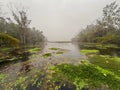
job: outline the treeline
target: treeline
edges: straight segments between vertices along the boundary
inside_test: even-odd
[[[94,24],[89,25],[79,33],[76,37],[71,40],[74,42],[80,42],[95,43],[107,44],[111,44],[120,45],[120,7],[116,2],[112,2],[112,3],[103,8],[103,15],[101,20],[96,20],[96,23]]]
[[[1,13],[0,14],[0,47],[10,46],[14,46],[14,45],[18,44],[23,46],[24,45],[39,45],[40,43],[45,41],[45,36],[44,36],[42,31],[39,30],[34,27],[32,29],[30,26],[31,20],[28,19],[27,13],[27,9],[23,7],[22,6],[18,8],[19,7],[13,7],[11,6],[10,10],[12,18],[8,17],[7,18],[3,15],[2,17],[2,13]],[[3,12],[2,11],[2,9],[0,9],[0,12]],[[13,45],[13,43],[17,43],[15,44]],[[12,42],[12,45],[11,44]]]

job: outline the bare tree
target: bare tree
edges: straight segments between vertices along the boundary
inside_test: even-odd
[[[28,27],[29,29],[29,25],[31,21],[31,20],[28,19],[27,14],[27,9],[26,8],[22,6],[18,7],[19,6],[15,7],[16,6],[12,7],[11,5],[11,9],[12,15],[13,16],[16,23],[18,24],[19,28],[19,35],[21,43],[21,44],[25,45],[26,43],[26,38],[27,34],[26,36],[27,32]]]

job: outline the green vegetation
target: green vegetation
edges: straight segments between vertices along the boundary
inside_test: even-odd
[[[54,67],[51,68],[56,71],[53,73],[53,77],[52,81],[55,82],[60,82],[65,85],[69,82],[70,83],[71,81],[72,85],[75,85],[76,86],[76,90],[81,90],[83,88],[87,87],[91,90],[99,88],[102,89],[102,88],[106,89],[110,88],[108,89],[115,90],[119,90],[120,84],[119,85],[120,81],[120,77],[117,75],[108,70],[96,65],[94,65],[84,61],[82,61],[82,64],[78,65],[67,64],[57,65],[56,67],[52,68]]]
[[[120,6],[115,2],[112,2],[112,3],[103,8],[103,16],[101,20],[97,20],[95,24],[88,25],[88,26],[79,33],[76,37],[71,40],[74,42],[76,42],[87,43],[108,44],[106,45],[111,44],[112,44],[116,46],[120,46],[120,20],[119,22],[120,18],[120,9],[119,11]]]
[[[1,74],[0,75],[0,84],[3,84],[8,76],[9,75]]]
[[[0,34],[0,47],[5,46],[19,46],[20,41],[17,39],[7,34],[1,33]]]
[[[59,50],[61,48],[48,48],[51,50]]]
[[[98,54],[99,52],[99,50],[90,50],[84,49],[79,51],[82,53],[85,54]]]
[[[9,18],[9,16],[4,17],[4,15],[1,15],[5,12],[2,12],[1,5],[0,6],[0,63],[4,62],[6,63],[11,61],[24,60],[28,59],[29,54],[32,53],[32,54],[37,52],[42,50],[40,49],[42,48],[34,48],[32,49],[28,47],[32,46],[35,47],[39,46],[42,47],[42,44],[43,46],[45,39],[46,41],[44,34],[43,36],[43,32],[39,30],[34,27],[31,28],[30,24],[31,22],[32,21],[28,19],[27,12],[26,8],[24,6],[18,7],[12,6],[12,3],[11,6],[12,8],[10,10],[11,14]],[[29,50],[30,49],[32,50]]]
[[[6,47],[0,49],[0,63],[5,62],[7,63],[8,62],[16,61],[22,59],[23,60],[28,58],[29,56],[30,55],[35,54],[41,51],[42,49],[43,48],[33,47],[35,48],[31,47],[27,47],[23,49],[24,48],[4,48]]]
[[[13,81],[8,82],[10,81],[7,82],[5,80],[7,79],[3,80],[5,81],[4,84],[0,84],[2,85],[4,90],[11,90],[15,89],[15,90],[19,89],[22,90],[26,90],[29,85],[31,85],[32,88],[33,86],[36,87],[40,88],[40,87],[42,83],[42,79],[39,80],[39,79],[43,74],[43,73],[40,69],[34,68],[28,73],[30,75],[27,75],[27,76],[22,73],[24,72],[20,72],[16,74],[20,76],[18,77],[17,78],[17,79]],[[9,78],[11,78],[10,76]]]
[[[87,67],[84,65],[85,70],[80,70],[83,68],[81,67],[77,68],[81,71],[75,71],[74,73],[77,72],[76,74],[80,75],[78,76],[84,80],[81,80],[81,81],[85,81],[82,83],[84,84],[90,88],[92,88],[89,90],[98,90],[94,87],[99,87],[99,89],[103,89],[104,88],[106,90],[118,90],[120,89],[120,85],[117,83],[120,83],[120,58],[114,56],[114,53],[119,56],[120,47],[120,16],[120,6],[115,2],[112,3],[103,8],[103,18],[102,16],[101,20],[97,20],[95,24],[88,25],[88,26],[79,33],[76,37],[71,40],[74,42],[78,42],[80,46],[83,50],[79,51],[82,53],[86,55],[87,55],[89,63]],[[66,77],[71,77],[73,78],[77,76],[70,76],[71,73],[68,74],[70,75]],[[73,74],[72,70],[70,68],[69,71],[70,69]],[[87,81],[91,80],[88,83]],[[78,70],[76,69],[74,68],[74,70]],[[82,78],[83,76],[86,78]],[[86,81],[84,79],[88,79]],[[61,73],[63,70],[62,68]],[[103,54],[105,55],[100,55]],[[68,72],[67,70],[66,72]],[[80,72],[82,72],[78,74]],[[80,90],[79,88],[78,90]],[[65,75],[65,72],[64,73]],[[85,74],[82,74],[83,73]],[[79,81],[80,82],[80,80]]]
[[[120,58],[113,57],[104,55],[96,55],[92,57],[91,57],[87,60],[91,61],[89,62],[95,65],[97,65],[105,69],[110,70],[110,71],[115,73],[115,74],[120,76]]]
[[[96,49],[100,49],[98,50],[103,49],[120,49],[120,47],[116,45],[112,44],[106,44],[94,43],[87,43],[86,42],[78,44],[81,46],[79,47],[90,49],[94,49],[92,48]]]
[[[2,7],[0,4],[0,47],[2,46],[6,47],[6,46],[10,47],[8,46],[18,46],[19,43],[21,45],[19,46],[30,45],[40,45],[42,41],[43,43],[45,40],[45,36],[44,36],[42,31],[39,30],[34,27],[30,28],[30,26],[31,20],[28,19],[27,12],[26,8],[24,6],[18,7],[12,6],[11,5],[12,9],[10,9],[11,15],[9,16],[4,17],[4,15],[1,15],[4,13],[1,8]],[[20,9],[17,9],[18,8]]]
[[[14,86],[17,88],[18,86],[22,88],[20,89],[26,90],[27,86],[27,85],[24,84],[28,77],[19,77],[21,78],[17,78],[19,79],[15,81],[13,85]]]
[[[9,18],[1,17],[1,14],[0,17],[0,63],[5,62],[10,62],[16,60],[20,60],[21,62],[17,64],[3,65],[4,67],[3,72],[1,69],[0,78],[0,89],[7,90],[14,90],[12,89],[18,90],[18,89],[22,90],[26,90],[29,86],[29,85],[34,86],[41,90],[40,88],[43,86],[45,90],[58,90],[63,87],[74,87],[75,85],[76,90],[88,90],[86,89],[95,90],[120,90],[120,58],[118,57],[107,55],[102,55],[100,50],[104,50],[103,51],[108,49],[112,50],[120,50],[120,7],[115,3],[117,2],[113,2],[105,7],[104,9],[103,7],[103,16],[101,20],[97,20],[95,24],[88,25],[85,29],[80,32],[74,39],[73,37],[73,42],[80,42],[80,47],[84,47],[79,51],[83,54],[87,56],[87,60],[83,60],[79,62],[81,63],[76,65],[70,64],[59,64],[51,62],[49,64],[49,60],[46,60],[45,66],[40,63],[36,63],[40,61],[38,60],[32,60],[26,61],[24,60],[28,60],[28,56],[32,54],[40,52],[42,48],[35,47],[36,45],[40,45],[46,40],[44,34],[43,36],[43,32],[35,28],[30,28],[30,26],[31,20],[28,19],[26,10],[22,7],[21,6],[22,10],[18,8],[14,11],[14,7],[11,11],[13,18]],[[51,53],[43,53],[41,57],[45,58],[46,59],[52,59],[52,55],[62,54],[68,51],[69,50],[58,48],[56,48],[52,47],[54,48],[49,48],[50,52],[53,50],[53,54]],[[59,41],[56,43],[70,43],[70,41]],[[9,75],[7,75],[8,71],[10,71]],[[15,67],[20,66],[19,69]],[[1,74],[4,72],[6,74]],[[32,46],[34,47],[29,47]],[[109,50],[107,51],[110,52]],[[23,60],[24,62],[21,61]],[[11,66],[13,65],[14,67]],[[16,71],[18,72],[13,72]],[[13,74],[10,73],[12,72]]]
[[[47,58],[52,56],[52,54],[50,53],[46,53],[42,55],[44,57],[42,58]]]
[[[54,53],[58,54],[62,54],[66,52],[68,52],[68,50],[67,49],[55,48],[48,48],[51,50],[57,51]]]
[[[55,53],[57,54],[63,54],[65,52],[59,51],[57,52]]]
[[[13,48],[0,48],[0,52],[7,52],[11,50]]]
[[[43,49],[41,48],[36,48],[38,47],[30,49],[29,48],[29,52],[32,53],[36,53],[41,51]]]

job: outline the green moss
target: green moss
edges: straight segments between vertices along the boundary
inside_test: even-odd
[[[85,54],[98,54],[99,52],[99,50],[92,50],[84,49],[79,51],[82,53]]]
[[[50,53],[46,53],[42,55],[44,57],[42,58],[47,58],[53,55]]]

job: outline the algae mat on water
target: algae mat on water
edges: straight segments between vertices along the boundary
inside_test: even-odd
[[[68,84],[66,83],[71,83],[76,86],[76,90],[80,90],[87,88],[91,90],[98,89],[102,90],[100,89],[104,88],[105,89],[115,90],[119,90],[120,88],[120,76],[119,76],[108,70],[98,66],[91,64],[88,62],[82,61],[82,64],[79,65],[65,64],[58,65],[54,67],[52,66],[50,69],[54,70],[53,77],[51,80],[51,82],[61,82],[64,87]]]

